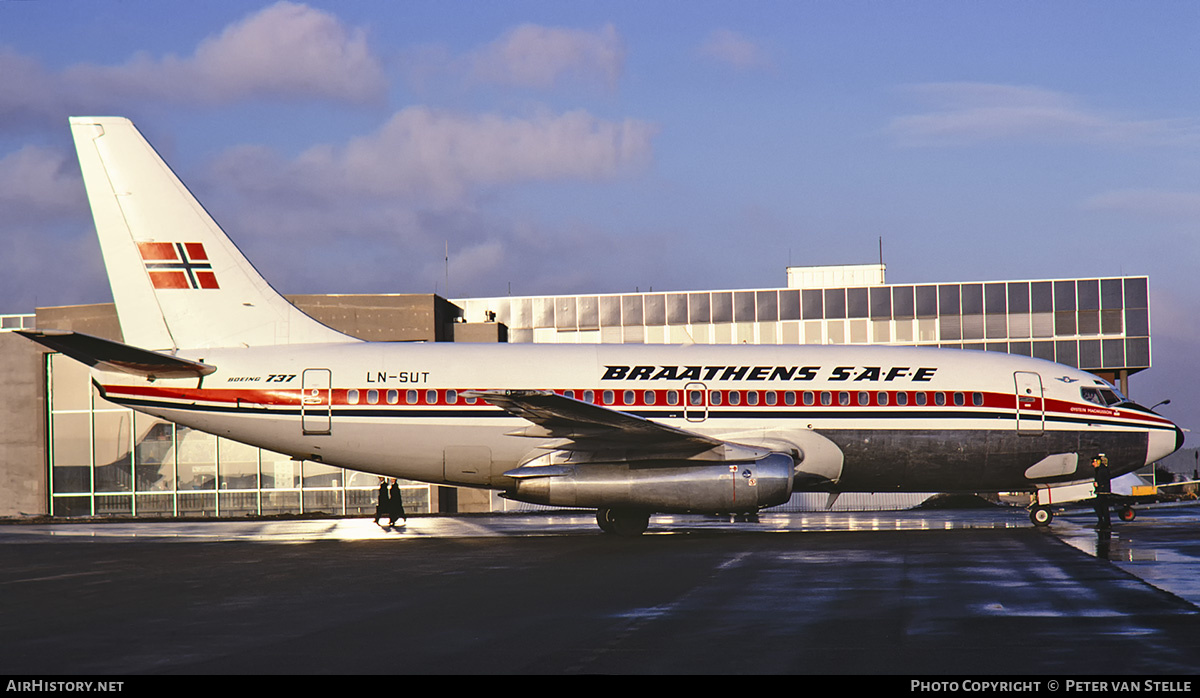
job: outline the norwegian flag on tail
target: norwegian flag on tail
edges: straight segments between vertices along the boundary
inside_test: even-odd
[[[194,242],[183,243],[177,242],[138,242],[138,247],[154,289],[219,289],[219,285],[202,243]]]

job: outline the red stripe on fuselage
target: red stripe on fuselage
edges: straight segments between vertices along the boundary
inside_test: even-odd
[[[826,391],[705,390],[709,408],[750,410],[766,408],[789,410],[882,408],[895,411],[942,409],[949,410],[1016,411],[1016,395],[1004,393],[982,393],[983,405],[973,405],[972,396],[980,391]],[[234,405],[241,403],[269,406],[299,406],[300,389],[213,388],[209,389],[117,385],[103,387],[116,401],[122,398],[177,402]],[[337,388],[332,391],[333,407],[379,406],[401,408],[419,406],[455,407],[488,405],[481,400],[461,396],[470,389],[455,390],[426,388],[419,389]],[[590,389],[555,389],[556,394],[572,393],[575,399],[581,399],[587,391],[592,393],[591,403],[618,410],[629,408],[684,408],[685,391],[677,388],[675,405],[668,402],[669,389],[631,389],[633,400],[626,403],[626,390],[612,388]],[[1121,419],[1152,426],[1171,427],[1171,422],[1158,416],[1138,411],[1118,409],[1045,398],[1046,417]],[[1040,413],[1041,401],[1036,399],[1023,413],[1031,417]],[[785,391],[794,393],[795,404],[785,404]],[[924,393],[927,397],[926,405],[917,404],[916,393]],[[813,393],[813,405],[803,404],[805,392]],[[831,404],[821,404],[821,393],[830,393]],[[722,404],[714,405],[711,401],[714,393],[720,393]],[[963,395],[964,405],[954,405],[955,393]],[[896,401],[899,394],[907,395],[907,404],[899,405]],[[776,404],[768,404],[766,394],[775,392]],[[739,404],[729,405],[730,394],[738,394]],[[848,393],[850,404],[841,404],[840,393]],[[866,404],[858,404],[858,393],[867,393]],[[945,395],[945,404],[936,404],[936,393]],[[605,401],[605,390],[612,390],[612,402]],[[376,391],[376,401],[368,402],[369,391]],[[751,392],[757,395],[757,404],[749,404]],[[415,393],[416,402],[408,402],[410,389]],[[394,401],[388,399],[388,391],[395,391]],[[351,392],[357,392],[357,400],[351,401]],[[456,395],[452,402],[447,395],[452,392]],[[886,405],[878,398],[886,394]]]

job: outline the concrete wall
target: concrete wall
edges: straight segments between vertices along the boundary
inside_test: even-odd
[[[457,306],[438,296],[429,294],[343,294],[339,295],[296,295],[286,297],[303,312],[332,328],[358,338],[370,341],[452,341],[454,321],[461,313]],[[37,328],[76,331],[118,341],[122,338],[115,307],[112,303],[43,308],[37,308]]]
[[[507,342],[507,328],[503,323],[491,322],[484,323],[451,323],[448,327],[449,341],[464,343],[486,343]]]
[[[46,426],[46,408],[42,352],[39,345],[15,333],[3,332],[0,336],[0,444],[0,516],[48,514],[49,485],[47,481]]]
[[[427,294],[369,295],[297,295],[288,297],[300,310],[332,328],[367,341],[448,341],[444,329],[460,312],[457,307],[440,297]]]
[[[36,308],[36,328],[42,330],[52,329],[78,332],[116,341],[124,341],[114,303],[98,304],[40,308]]]

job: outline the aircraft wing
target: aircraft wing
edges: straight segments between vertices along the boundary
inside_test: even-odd
[[[463,394],[467,397],[476,397],[509,413],[532,422],[533,426],[509,434],[515,436],[558,440],[544,448],[569,451],[624,452],[623,460],[643,460],[669,458],[706,461],[732,461],[761,457],[766,451],[654,422],[638,416],[563,396],[547,390],[496,391],[470,391]]]
[[[77,332],[57,330],[16,330],[22,335],[55,351],[60,352],[89,366],[142,376],[151,379],[201,377],[217,371],[215,366],[192,361]]]

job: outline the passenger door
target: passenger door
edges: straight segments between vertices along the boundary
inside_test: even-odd
[[[304,369],[302,376],[301,411],[302,429],[303,435],[331,435],[331,408],[332,402],[331,369]]]
[[[1016,418],[1018,435],[1043,435],[1045,415],[1042,382],[1039,374],[1030,372],[1015,372],[1016,403]]]

